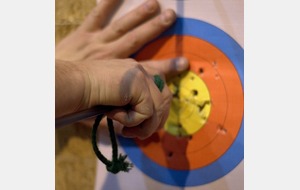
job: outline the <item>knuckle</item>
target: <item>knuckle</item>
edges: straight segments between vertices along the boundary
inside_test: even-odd
[[[144,114],[148,117],[150,117],[154,114],[153,103],[150,102],[150,103],[144,106],[143,110]]]
[[[140,82],[144,82],[145,76],[144,72],[142,71],[139,65],[135,65],[133,68],[135,74],[137,78]]]
[[[120,36],[126,33],[126,31],[119,22],[114,22],[116,23],[112,24],[111,28],[111,32],[112,30],[116,36]]]
[[[144,69],[141,65],[134,61],[135,62],[131,62],[132,66],[131,71],[132,74],[140,85],[144,85],[141,87],[145,87],[147,85],[144,83],[147,83],[145,70]]]

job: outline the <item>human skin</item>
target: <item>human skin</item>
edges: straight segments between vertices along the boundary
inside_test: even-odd
[[[179,73],[187,69],[187,62],[173,61],[169,61],[164,64],[163,68],[159,62],[150,63],[143,66],[132,59],[112,59],[110,60],[103,60],[75,62],[56,60],[55,69],[55,109],[57,118],[91,108],[97,105],[107,105],[118,106],[119,108],[106,113],[107,117],[117,121],[123,125],[122,135],[128,137],[136,137],[143,139],[148,137],[159,128],[163,126],[167,118],[172,97],[170,90],[166,87],[160,92],[153,80],[153,72],[157,73],[165,78]]]
[[[116,7],[120,4],[121,0],[101,0],[97,5],[90,13],[79,27],[73,32],[57,44],[55,49],[56,59],[74,61],[119,58],[127,58],[147,43],[156,37],[172,25],[176,19],[176,15],[174,11],[170,9],[165,10],[161,14],[158,2],[155,0],[148,0],[122,17],[112,22],[109,22],[110,16]]]
[[[149,100],[145,101],[143,105],[129,114],[121,110],[114,110],[106,115],[115,120],[113,124],[123,131],[120,132],[123,136],[145,138],[163,125],[168,115],[170,100],[172,96],[168,88],[164,88],[162,92],[158,94],[157,87],[153,83],[152,76],[158,73],[165,82],[170,78],[184,71],[188,68],[188,61],[183,58],[177,58],[166,60],[145,61],[137,63],[135,60],[121,60],[121,58],[127,58],[148,42],[155,38],[173,24],[176,19],[176,15],[174,11],[170,9],[160,13],[158,1],[154,0],[149,0],[139,6],[119,19],[112,22],[109,21],[111,14],[121,1],[119,0],[101,0],[77,29],[56,45],[56,82],[57,90],[61,94],[56,94],[56,118],[61,116],[89,108],[96,105],[116,105],[120,106],[128,104],[123,98],[121,102],[116,102],[118,98],[114,98],[110,101],[94,95],[92,97],[84,96],[79,92],[87,91],[87,83],[82,85],[79,89],[78,84],[82,83],[83,79],[87,81],[83,72],[87,72],[93,87],[91,94],[103,93],[103,89],[115,87],[117,88],[111,91],[115,96],[120,88],[121,80],[128,77],[127,87],[133,86],[138,87],[128,82],[139,80],[144,82],[144,85],[149,85],[148,90],[140,84],[143,88],[150,96]],[[94,119],[90,119],[80,122],[86,125],[91,126]],[[138,75],[128,75],[124,76],[124,72],[135,70]],[[144,113],[142,110],[152,106],[153,104],[152,112]],[[90,98],[89,103],[78,103],[79,98],[86,101],[86,98]],[[58,101],[66,97],[68,94],[68,101]],[[102,120],[101,125],[106,125],[106,120]],[[58,83],[68,87],[59,87]],[[99,86],[94,85],[96,82],[102,89],[101,91]],[[78,98],[73,95],[78,93]],[[132,92],[131,96],[137,96]],[[144,72],[144,77],[140,74]],[[68,85],[63,83],[67,81]],[[72,78],[76,77],[77,81]],[[115,83],[111,84],[113,80]]]

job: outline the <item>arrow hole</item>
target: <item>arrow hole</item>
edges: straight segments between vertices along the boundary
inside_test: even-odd
[[[203,67],[199,68],[199,73],[202,74],[204,73],[204,69],[202,68]]]
[[[221,134],[225,135],[227,133],[227,129],[223,126],[222,125],[218,125],[218,130]]]
[[[198,91],[194,89],[193,88],[192,93],[195,97],[196,96],[198,95]]]

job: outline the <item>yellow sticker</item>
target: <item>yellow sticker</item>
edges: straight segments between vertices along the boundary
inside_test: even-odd
[[[188,72],[182,74],[174,79],[168,83],[168,87],[169,87],[173,95],[169,116],[164,127],[165,130],[169,133],[176,136],[189,136],[195,133],[203,127],[206,122],[211,110],[211,104],[209,92],[207,87],[204,82],[199,76],[189,70]]]

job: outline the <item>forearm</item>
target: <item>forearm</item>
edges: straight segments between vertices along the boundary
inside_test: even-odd
[[[79,111],[84,95],[85,85],[83,73],[79,64],[58,60],[56,60],[55,65],[55,117],[57,118],[74,112]]]

